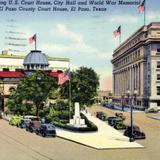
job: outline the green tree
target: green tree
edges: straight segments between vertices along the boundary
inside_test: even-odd
[[[75,71],[71,73],[71,97],[72,103],[77,102],[79,102],[82,107],[86,106],[90,106],[90,105],[94,104],[97,95],[97,91],[99,86],[99,78],[95,71],[91,68],[83,67],[81,67]],[[61,94],[63,98],[69,98],[69,82],[67,82],[61,86]]]
[[[31,103],[35,108],[36,116],[39,117],[39,109],[42,109],[47,98],[50,94],[50,92],[56,90],[58,86],[57,84],[57,80],[54,78],[48,75],[46,72],[42,71],[36,71],[36,72],[30,75],[28,75],[21,79],[15,92],[12,93],[8,102],[9,106],[12,111],[14,110],[17,111],[17,107],[24,109],[20,112],[24,111],[24,112],[31,108]],[[11,102],[17,103],[15,105],[11,106]],[[18,105],[20,106],[18,107],[17,105]]]

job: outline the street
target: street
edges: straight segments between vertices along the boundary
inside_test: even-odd
[[[9,125],[7,121],[3,120],[0,120],[0,160],[11,160],[9,159],[16,160],[118,160],[158,160],[160,156],[159,147],[160,149],[160,121],[148,118],[146,113],[141,112],[137,112],[139,113],[134,113],[134,123],[139,126],[140,126],[141,130],[145,132],[147,139],[137,141],[138,143],[143,145],[145,148],[137,149],[111,149],[99,150],[95,149],[85,146],[66,140],[57,137],[55,138],[43,138],[34,134],[27,132],[23,129],[15,127]],[[96,111],[103,111],[109,115],[109,116],[114,115],[115,111],[111,110],[98,106],[94,106],[88,110],[94,115]],[[124,112],[127,119],[125,123],[129,124],[129,120],[130,113]]]

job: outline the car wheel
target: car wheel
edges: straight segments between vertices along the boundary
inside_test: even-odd
[[[37,129],[35,133],[37,134],[35,135],[39,135],[39,133]]]
[[[46,137],[46,135],[43,131],[42,133],[42,136],[45,137]]]

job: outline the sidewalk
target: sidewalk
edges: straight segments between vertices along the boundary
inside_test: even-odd
[[[88,113],[89,114],[84,113],[90,121],[97,125],[98,129],[98,131],[93,133],[77,133],[61,129],[57,129],[57,136],[68,140],[88,146],[93,148],[100,149],[108,149],[125,148],[143,148],[143,146],[135,142],[129,142],[129,138],[124,136],[123,135],[123,134],[113,128],[104,122],[93,116],[92,116]]]

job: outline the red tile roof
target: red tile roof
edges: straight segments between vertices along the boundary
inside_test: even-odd
[[[15,71],[0,71],[0,78],[20,78],[24,76],[25,74],[21,72]],[[61,74],[61,72],[50,72],[49,75],[54,77],[58,77],[59,74]]]
[[[61,74],[61,72],[50,72],[49,75],[54,77],[58,77],[59,74]]]
[[[20,78],[24,76],[24,73],[16,71],[0,71],[0,78]]]

